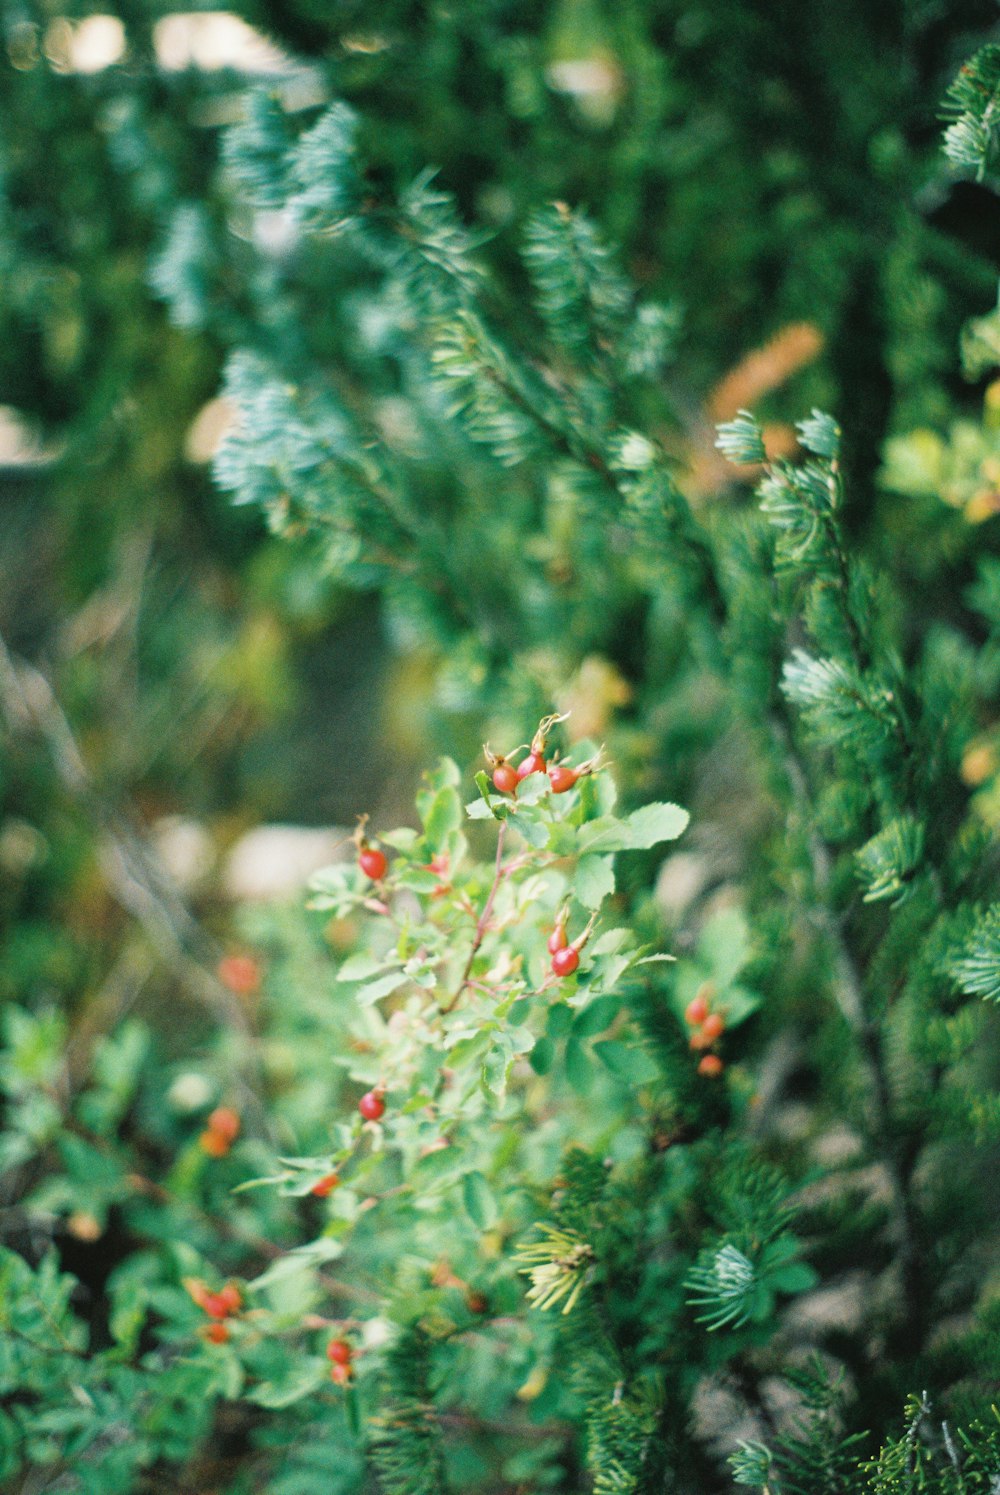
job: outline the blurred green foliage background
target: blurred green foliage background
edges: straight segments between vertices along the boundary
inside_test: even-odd
[[[977,409],[978,396],[958,379],[954,350],[962,322],[990,304],[999,209],[990,190],[952,179],[941,157],[934,107],[954,69],[996,21],[993,3],[776,4],[489,0],[482,4],[266,4],[238,12],[270,41],[213,12],[136,3],[113,11],[5,0],[0,205],[0,387],[8,412],[1,472],[0,627],[11,648],[42,661],[100,784],[148,820],[171,813],[207,817],[224,839],[257,819],[345,822],[390,781],[443,745],[471,752],[481,725],[432,690],[426,651],[385,635],[376,598],[338,586],[317,556],[266,537],[259,516],[229,506],[207,475],[223,350],[251,327],[279,341],[306,334],[316,357],[335,351],[344,329],[305,280],[309,322],[282,323],[280,284],[240,248],[251,230],[219,190],[219,128],[239,117],[246,82],[269,76],[299,109],[337,95],[362,110],[373,171],[399,182],[429,165],[492,237],[486,249],[502,297],[522,296],[515,235],[529,208],[554,198],[585,206],[607,231],[643,292],[676,308],[679,342],[668,397],[689,432],[704,424],[716,385],[746,354],[786,328],[808,324],[804,353],[778,352],[770,409],[779,420],[815,401],[835,410],[851,437],[853,525],[864,532],[877,520],[871,485],[887,435]],[[6,740],[3,778],[5,815],[38,831],[35,860],[5,878],[8,925],[0,967],[8,995],[25,995],[47,945],[51,977],[67,998],[105,959],[88,916],[69,950],[56,910],[82,906],[90,829],[58,789],[42,749]],[[626,612],[600,650],[625,697],[645,674]],[[210,246],[179,294],[170,252],[226,221],[226,262]],[[568,653],[588,654],[586,627]],[[681,442],[681,463],[705,459]],[[172,285],[169,316],[156,292]]]

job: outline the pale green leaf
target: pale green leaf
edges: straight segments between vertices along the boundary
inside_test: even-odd
[[[462,1180],[463,1201],[466,1211],[473,1223],[481,1230],[489,1229],[497,1219],[498,1209],[495,1197],[484,1175],[477,1169],[465,1174]]]
[[[615,891],[615,880],[612,857],[590,854],[582,857],[577,866],[572,885],[577,900],[588,910],[595,911],[599,909],[604,899]]]
[[[370,1006],[394,991],[409,979],[404,971],[394,970],[377,979],[359,987],[355,995],[355,999],[360,1006]]]

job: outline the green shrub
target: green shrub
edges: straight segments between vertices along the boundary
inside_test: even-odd
[[[396,654],[420,666],[422,731],[449,751],[423,781],[410,825],[358,830],[358,850],[315,877],[308,907],[248,906],[237,917],[242,956],[219,956],[78,744],[101,696],[83,666],[65,708],[14,654],[0,654],[10,764],[48,826],[52,783],[75,808],[45,875],[28,818],[4,855],[39,881],[7,896],[23,930],[4,949],[5,1010],[0,1470],[13,1489],[429,1492],[454,1490],[720,1491],[735,1482],[776,1494],[994,1490],[1000,1473],[993,1169],[998,1136],[997,692],[1000,569],[995,558],[995,385],[980,422],[949,389],[938,350],[984,273],[975,252],[948,251],[913,202],[926,154],[877,109],[880,20],[813,13],[804,51],[833,89],[846,59],[839,177],[819,174],[828,138],[758,161],[760,140],[804,112],[758,76],[783,20],[735,5],[701,18],[662,7],[551,7],[542,21],[500,3],[475,16],[397,4],[370,34],[349,6],[318,92],[297,103],[289,84],[235,96],[230,79],[191,88],[202,120],[237,115],[210,167],[156,141],[157,93],[117,71],[91,88],[124,183],[162,218],[149,280],[177,323],[226,353],[225,393],[236,416],[214,457],[217,485],[258,514],[332,596],[373,591]],[[995,49],[986,49],[954,85],[947,147],[954,163],[990,179]],[[783,279],[772,342],[705,394],[735,355],[731,319],[764,292],[804,214],[818,245],[797,291]],[[691,358],[675,302],[642,253],[685,259],[643,194],[677,172],[691,208]],[[762,238],[708,234],[713,215],[767,202],[779,179],[791,183]],[[127,912],[100,945],[88,929],[95,864]],[[971,377],[996,367],[995,317],[980,315],[965,338]],[[581,776],[503,777],[526,740]],[[851,273],[866,285],[856,382],[849,358]],[[817,409],[789,428],[788,402],[832,394],[851,428]],[[929,21],[884,28],[915,69]],[[869,284],[886,204],[896,213],[878,296]],[[164,625],[142,690],[186,646]],[[663,27],[692,64],[671,83]],[[387,706],[373,735],[406,736],[410,724]],[[18,742],[41,735],[51,763],[27,766]],[[62,392],[86,410],[88,374],[81,364]],[[300,40],[326,24],[295,10],[285,30]],[[399,120],[414,75],[427,82],[411,123]],[[358,750],[344,754],[348,786],[366,772]],[[44,88],[36,58],[18,88]]]

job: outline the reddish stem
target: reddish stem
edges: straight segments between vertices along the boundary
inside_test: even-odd
[[[503,868],[502,859],[507,823],[504,819],[499,827],[495,865],[494,878],[485,904],[478,918],[471,948],[458,988],[450,1001],[441,1011],[446,1014],[453,1010],[468,983],[473,963],[486,933],[499,886],[508,869]]]

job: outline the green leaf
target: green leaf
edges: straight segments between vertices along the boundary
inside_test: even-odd
[[[582,857],[578,863],[572,884],[574,894],[582,906],[592,911],[599,910],[604,898],[615,892],[615,880],[612,857],[590,854]]]
[[[659,1068],[652,1056],[633,1042],[627,1043],[616,1040],[603,1040],[593,1044],[593,1052],[613,1074],[633,1085],[649,1084],[660,1076]]]
[[[475,775],[475,782],[480,791],[481,798],[466,805],[465,810],[468,817],[472,819],[483,819],[494,818],[498,820],[507,819],[508,807],[506,802],[494,798],[489,780],[484,770],[479,770]]]
[[[525,1026],[515,1025],[508,1028],[504,1035],[506,1045],[512,1055],[530,1052],[536,1040],[533,1031]]]
[[[717,1003],[718,1010],[723,1014],[728,1029],[734,1028],[743,1022],[762,1006],[762,999],[758,993],[739,985],[729,985]]]
[[[555,1056],[555,1045],[551,1036],[542,1036],[536,1042],[528,1057],[533,1069],[540,1075],[548,1074],[552,1067]]]
[[[592,956],[604,956],[616,953],[628,937],[630,931],[623,927],[614,927],[603,932],[593,943],[589,948]]]
[[[549,1009],[546,1022],[547,1032],[554,1038],[561,1038],[566,1036],[572,1025],[574,1016],[572,1010],[562,1002],[555,1002]]]
[[[455,1180],[461,1175],[462,1159],[456,1148],[450,1146],[433,1150],[418,1158],[411,1169],[411,1181],[422,1188],[427,1188],[432,1182],[444,1179]]]
[[[548,828],[548,849],[555,855],[559,857],[570,857],[576,855],[578,850],[577,832],[573,825],[565,821],[553,821]]]
[[[463,1175],[462,1190],[464,1206],[472,1222],[481,1230],[486,1230],[496,1221],[498,1214],[496,1199],[484,1175],[476,1169]]]
[[[462,778],[460,769],[454,760],[447,756],[442,756],[434,768],[426,776],[429,785],[435,791],[447,788],[457,789],[461,786]]]
[[[440,879],[432,872],[423,867],[412,865],[399,867],[397,863],[397,867],[393,869],[394,881],[399,888],[404,888],[423,894],[434,892],[440,885]]]
[[[593,1080],[593,1068],[586,1049],[577,1038],[571,1037],[567,1042],[565,1056],[565,1066],[567,1078],[573,1089],[580,1095],[586,1095],[591,1088]]]
[[[817,1286],[820,1280],[816,1271],[806,1263],[794,1262],[768,1272],[768,1283],[773,1289],[786,1294],[797,1294],[811,1290]]]
[[[379,834],[379,841],[399,851],[407,852],[412,850],[419,838],[417,833],[412,827],[404,827]]]
[[[528,776],[519,783],[517,794],[517,803],[521,806],[534,805],[550,795],[550,783],[546,773],[538,772]]]
[[[578,836],[580,855],[599,852],[606,853],[629,849],[649,849],[664,841],[673,840],[680,836],[687,827],[690,817],[687,811],[673,803],[655,802],[635,810],[623,821],[610,816],[602,816],[581,826]]]
[[[577,840],[579,853],[583,856],[589,853],[607,853],[625,849],[629,845],[624,823],[616,818],[609,816],[602,816],[586,823],[579,830]]]
[[[572,1025],[572,1033],[575,1039],[588,1038],[605,1031],[615,1019],[621,1009],[621,1000],[615,995],[605,995],[595,999],[577,1013]]]
[[[522,836],[530,845],[540,849],[547,845],[549,838],[549,827],[540,821],[513,810],[508,817],[509,822]]]
[[[327,1368],[325,1362],[315,1357],[305,1358],[300,1356],[287,1367],[287,1373],[279,1379],[267,1380],[244,1392],[245,1400],[269,1409],[276,1410],[290,1406],[314,1392],[326,1380]]]
[[[699,959],[707,968],[712,978],[721,988],[733,980],[748,958],[750,948],[749,931],[745,916],[738,908],[720,910],[706,922],[698,938],[697,949]]]
[[[510,1055],[503,1049],[494,1046],[487,1054],[482,1065],[482,1080],[486,1089],[496,1097],[501,1098],[506,1094],[507,1075],[510,1064]]]
[[[654,802],[632,812],[625,823],[628,837],[627,846],[637,849],[648,849],[662,842],[677,839],[688,826],[690,818],[689,812],[676,804],[665,802]]]
[[[370,1006],[394,991],[410,979],[404,971],[392,971],[377,979],[360,986],[355,994],[355,999],[359,1005],[365,1007]]]
[[[445,851],[449,835],[462,825],[463,809],[459,795],[452,786],[448,785],[434,792],[422,791],[417,795],[417,807],[424,827],[426,842],[433,852]]]
[[[447,1051],[448,1064],[454,1068],[461,1068],[468,1064],[470,1060],[477,1057],[484,1052],[490,1041],[490,1035],[484,1031],[474,1035],[461,1038]]]
[[[339,968],[336,978],[337,982],[352,982],[365,981],[380,972],[384,972],[389,964],[396,963],[394,956],[387,959],[382,959],[366,953],[358,953],[347,958]]]
[[[261,1274],[248,1284],[251,1290],[259,1291],[303,1271],[312,1270],[340,1256],[344,1249],[342,1243],[326,1236],[322,1236],[307,1245],[291,1250],[274,1262]]]

